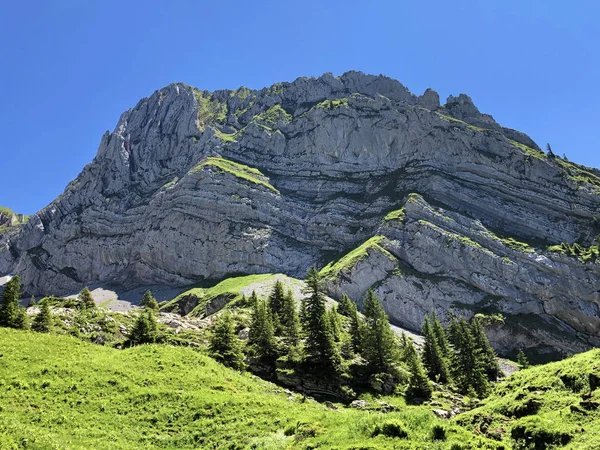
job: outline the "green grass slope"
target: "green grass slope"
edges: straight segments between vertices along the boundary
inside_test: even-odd
[[[436,418],[426,407],[404,406],[398,411],[385,414],[340,407],[337,411],[298,396],[292,396],[293,401],[278,387],[246,373],[239,373],[223,367],[199,351],[187,348],[152,345],[120,350],[88,344],[72,337],[0,329],[0,449],[173,449],[177,448],[228,449],[307,449],[314,448],[333,449],[459,449],[500,448],[494,442]],[[434,426],[443,426],[446,440],[434,440]],[[408,437],[392,437],[406,432]]]
[[[481,406],[458,417],[458,423],[465,425],[475,432],[485,436],[501,439],[519,449],[529,448],[536,449],[559,448],[583,450],[600,450],[600,348],[557,362],[533,367],[514,374],[504,382],[499,384],[492,395]]]

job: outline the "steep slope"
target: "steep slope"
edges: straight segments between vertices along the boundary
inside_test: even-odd
[[[13,232],[28,221],[28,217],[22,214],[18,214],[12,211],[11,209],[0,206],[0,238],[4,235],[10,232]]]
[[[303,78],[256,91],[241,88],[235,91],[203,92],[182,84],[168,85],[123,114],[113,133],[104,134],[96,157],[53,203],[38,213],[16,234],[3,241],[0,250],[0,273],[20,273],[30,294],[73,292],[91,282],[110,282],[128,286],[159,283],[182,286],[204,280],[217,280],[237,274],[282,272],[300,278],[311,264],[322,265],[376,235],[385,215],[402,207],[408,193],[415,192],[437,205],[505,235],[534,243],[540,248],[561,243],[591,245],[599,231],[596,217],[600,216],[599,173],[544,154],[527,135],[499,126],[490,115],[481,114],[467,96],[450,97],[442,107],[434,90],[417,97],[395,80],[350,72],[338,77]],[[574,258],[562,263],[562,273],[547,269],[538,289],[525,290],[526,274],[518,288],[509,274],[497,276],[498,295],[506,303],[545,303],[545,313],[566,326],[566,332],[587,347],[598,338],[598,292],[593,287],[600,273],[594,260],[583,265]],[[456,251],[437,263],[441,273],[452,274],[467,270]],[[490,291],[472,277],[450,275],[465,284],[465,291]],[[571,282],[548,302],[543,292],[553,292],[566,276]],[[522,257],[511,270],[520,273]],[[474,296],[465,303],[477,303]],[[575,310],[576,320],[568,319]]]

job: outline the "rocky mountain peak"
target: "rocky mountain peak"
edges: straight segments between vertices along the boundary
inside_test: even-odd
[[[177,82],[158,90],[122,115],[113,132],[103,135],[96,157],[66,189],[63,194],[14,233],[0,239],[0,275],[20,273],[29,294],[71,293],[88,284],[112,283],[130,287],[151,284],[178,286],[223,279],[234,274],[280,273],[302,278],[310,265],[326,266],[350,251],[350,262],[369,261],[368,266],[338,265],[328,284],[333,293],[346,289],[359,299],[367,288],[374,285],[396,323],[414,327],[432,307],[443,316],[460,307],[465,315],[482,308],[518,317],[533,315],[570,335],[567,347],[586,346],[600,338],[597,250],[600,180],[596,171],[544,154],[526,134],[503,127],[478,109],[467,95],[452,96],[440,107],[438,94],[430,88],[417,97],[396,80],[352,71],[337,77],[331,74],[276,84],[259,90],[243,88],[210,92]],[[357,283],[352,289],[343,282],[351,276]],[[417,197],[419,208],[406,205]],[[522,341],[535,342],[529,331]]]

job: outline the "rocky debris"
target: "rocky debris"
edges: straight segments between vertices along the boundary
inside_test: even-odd
[[[360,409],[365,408],[371,406],[369,405],[371,404],[364,400],[355,400],[350,403],[349,407]]]
[[[336,405],[329,401],[326,401],[325,404],[326,407],[333,410],[337,410],[339,408]]]
[[[507,326],[492,330],[492,342],[502,352],[517,346],[538,346],[542,352],[576,352],[598,344],[600,308],[597,288],[600,264],[548,253],[542,248],[518,252],[482,232],[529,242],[591,244],[598,233],[596,218],[600,209],[600,179],[596,171],[544,155],[527,135],[500,126],[491,116],[480,112],[468,95],[451,96],[442,107],[434,90],[415,97],[395,79],[349,72],[339,77],[302,78],[260,90],[203,92],[178,82],[159,90],[122,115],[113,132],[104,133],[96,157],[66,189],[64,193],[12,233],[0,237],[0,275],[19,273],[29,295],[77,293],[86,283],[113,283],[128,289],[153,284],[180,287],[243,273],[284,273],[301,278],[312,264],[322,266],[381,232],[387,241],[369,257],[378,260],[356,265],[329,284],[332,291],[352,290],[352,298],[359,303],[366,288],[375,285],[395,323],[416,330],[424,314],[435,309],[444,317],[451,311],[468,314],[481,308],[492,309],[512,317]],[[408,192],[418,193],[430,207],[406,208],[410,218],[404,226],[384,217],[405,205]]]
[[[438,417],[442,418],[443,419],[449,419],[453,417],[453,413],[449,411],[442,409],[432,409],[431,411]]]

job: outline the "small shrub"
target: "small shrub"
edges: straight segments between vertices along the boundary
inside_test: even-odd
[[[386,421],[381,424],[377,424],[374,428],[371,436],[374,437],[378,435],[383,435],[387,437],[398,438],[408,438],[408,433],[404,429],[404,425],[397,421]]]
[[[435,441],[435,440],[440,441],[445,441],[446,439],[446,429],[441,425],[437,424],[432,427],[431,432],[431,439]]]

